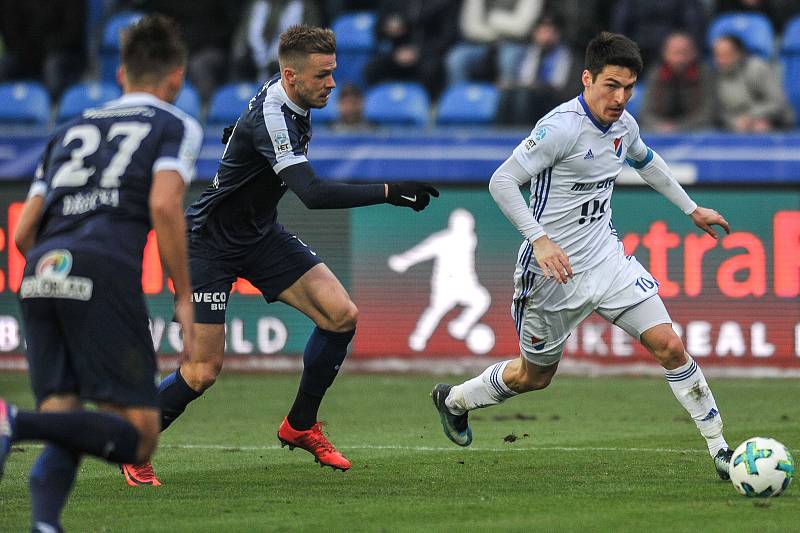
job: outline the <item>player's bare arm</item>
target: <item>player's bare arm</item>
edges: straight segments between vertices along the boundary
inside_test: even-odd
[[[14,241],[19,251],[24,255],[34,245],[37,229],[43,212],[44,202],[43,196],[39,195],[35,195],[28,198],[25,203],[14,235]]]
[[[183,358],[190,357],[193,345],[192,325],[194,321],[194,309],[191,300],[191,285],[188,270],[188,259],[186,237],[186,225],[183,213],[183,200],[185,184],[180,174],[173,170],[163,170],[157,172],[154,176],[149,198],[149,204],[152,223],[157,237],[162,260],[173,282],[175,290],[175,316],[181,326],[183,337]]]

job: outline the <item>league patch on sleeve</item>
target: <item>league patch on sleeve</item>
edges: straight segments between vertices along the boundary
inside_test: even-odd
[[[539,128],[534,132],[534,136],[533,136],[535,140],[540,141],[544,139],[547,133],[547,131],[545,127],[544,126]]]
[[[526,151],[530,151],[532,149],[536,146],[536,141],[532,138],[527,138],[524,143],[524,148]]]
[[[272,139],[273,145],[275,152],[275,156],[277,157],[283,154],[292,153],[292,149],[290,140],[289,135],[287,130],[280,130],[272,134]]]

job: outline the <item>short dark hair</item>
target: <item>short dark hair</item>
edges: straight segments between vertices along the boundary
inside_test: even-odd
[[[331,29],[304,25],[293,25],[280,35],[278,56],[281,67],[286,63],[295,63],[304,61],[311,53],[328,54],[336,54],[336,38],[334,33]]]
[[[624,35],[608,32],[602,32],[591,40],[587,46],[585,57],[585,69],[591,73],[594,80],[606,65],[611,65],[628,68],[639,77],[643,69],[643,62],[640,50],[636,43]]]
[[[730,42],[737,50],[741,54],[746,53],[746,48],[742,39],[735,35],[731,34],[725,34],[719,37],[718,37],[717,41],[726,40]]]
[[[168,17],[156,14],[144,16],[134,24],[123,30],[121,34],[121,40],[120,59],[130,81],[150,83],[157,82],[176,68],[185,66],[187,57],[187,47],[180,34],[175,21]]]

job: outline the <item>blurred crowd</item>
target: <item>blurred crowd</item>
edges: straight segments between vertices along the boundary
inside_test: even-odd
[[[768,57],[755,53],[736,35],[723,34],[710,41],[707,32],[714,19],[724,13],[763,13],[774,31],[776,49],[787,22],[800,13],[800,0],[512,0],[196,0],[189,2],[160,0],[3,0],[0,22],[0,80],[37,79],[44,83],[54,100],[72,83],[98,76],[98,43],[106,20],[121,11],[159,12],[172,16],[181,26],[191,52],[186,75],[205,103],[224,82],[264,80],[277,71],[278,35],[290,25],[300,23],[330,26],[343,14],[368,10],[375,15],[375,49],[364,65],[357,83],[339,84],[339,127],[364,127],[363,96],[368,88],[386,80],[408,80],[421,82],[434,104],[446,88],[462,82],[489,82],[499,90],[496,124],[530,126],[551,108],[579,93],[584,47],[601,29],[623,33],[639,43],[646,66],[637,90],[636,115],[643,129],[662,132],[677,132],[717,128],[737,132],[765,132],[795,127],[795,114],[785,94],[778,54]]]

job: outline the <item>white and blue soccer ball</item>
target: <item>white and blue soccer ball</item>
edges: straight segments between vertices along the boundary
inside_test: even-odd
[[[732,483],[740,494],[750,497],[772,497],[780,495],[788,488],[794,474],[795,468],[794,460],[789,450],[781,443],[771,438],[755,437],[746,440],[736,448],[731,459],[729,474]]]

